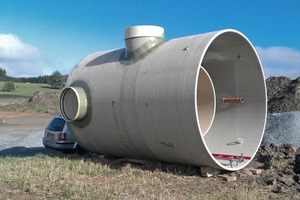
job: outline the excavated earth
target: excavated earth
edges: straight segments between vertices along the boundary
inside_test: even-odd
[[[300,199],[300,150],[299,146],[290,144],[283,144],[279,142],[276,144],[265,142],[259,149],[255,157],[247,167],[237,172],[222,172],[209,178],[201,176],[199,168],[192,167],[180,168],[184,176],[199,176],[191,185],[185,184],[182,185],[183,189],[193,190],[200,192],[214,193],[219,190],[231,191],[233,192],[241,190],[257,191],[267,199]],[[276,118],[279,112],[285,116],[285,112],[300,111],[300,77],[294,80],[284,77],[271,77],[266,80],[268,95],[268,114],[274,116],[275,121],[278,125],[277,120],[281,118]],[[7,137],[7,141],[13,141],[29,135],[33,132],[42,131],[54,114],[30,112],[4,111],[1,107],[0,101],[0,135],[3,142],[3,137]],[[35,106],[53,104],[57,104],[58,98],[52,94],[52,97],[45,97],[44,94],[36,94],[34,97],[26,101],[22,100],[22,106]],[[162,171],[166,171],[171,174],[178,173],[178,165],[164,164],[160,163],[159,167]],[[229,182],[223,177],[236,177],[237,181]],[[140,169],[149,170],[148,164],[139,166]],[[18,196],[4,196],[14,200]],[[299,112],[293,112],[296,116],[300,116]],[[300,138],[297,132],[291,133]],[[5,188],[1,188],[0,182],[0,191],[4,191]],[[300,123],[300,121],[295,121],[292,123]],[[155,165],[153,161],[147,162]],[[270,127],[275,127],[272,123]],[[295,129],[289,129],[292,131]],[[39,140],[42,138],[36,138]]]
[[[268,97],[268,111],[271,113],[277,113],[293,111],[300,111],[300,77],[297,78],[293,80],[289,79],[291,78],[283,77],[271,77],[266,80],[266,81]]]

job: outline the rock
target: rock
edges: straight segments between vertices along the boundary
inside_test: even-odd
[[[272,179],[266,180],[266,184],[269,185],[275,185],[277,182],[277,180],[273,178]]]
[[[251,174],[257,175],[262,173],[262,170],[260,169],[251,169],[249,170],[253,173]]]
[[[299,174],[294,176],[293,177],[293,178],[295,182],[300,184],[300,175]]]
[[[291,175],[292,176],[296,175],[294,171],[291,169],[289,168],[287,169],[283,172],[287,175]]]
[[[285,188],[283,187],[285,186],[279,185],[273,190],[273,192],[278,193],[283,193]]]
[[[300,163],[296,163],[294,167],[294,171],[296,174],[300,174]]]
[[[231,176],[221,175],[217,175],[222,178],[224,179],[222,180],[225,180],[227,182],[234,182],[238,179],[237,178],[236,176]]]
[[[201,176],[206,177],[210,177],[214,175],[220,174],[221,172],[221,170],[212,168],[210,167],[202,167],[200,168]]]
[[[280,177],[284,177],[284,174],[282,172],[278,172],[278,176]]]
[[[278,181],[284,184],[284,185],[289,186],[289,187],[293,185],[294,183],[295,182],[293,177],[291,176],[285,176],[281,177],[278,177]]]
[[[291,153],[295,153],[297,150],[298,149],[294,146],[290,144],[283,144],[282,146],[283,152],[287,155]]]

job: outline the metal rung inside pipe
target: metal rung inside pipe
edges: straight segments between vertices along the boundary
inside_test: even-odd
[[[238,97],[236,98],[222,98],[220,99],[221,103],[244,103],[244,101],[243,97]]]

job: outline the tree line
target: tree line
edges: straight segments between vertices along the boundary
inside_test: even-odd
[[[45,84],[49,84],[49,86],[55,89],[60,89],[63,87],[68,75],[62,75],[58,70],[54,71],[51,75],[42,75],[35,77],[15,77],[7,76],[6,70],[1,68],[0,69],[0,81],[11,82],[30,83],[36,83]]]

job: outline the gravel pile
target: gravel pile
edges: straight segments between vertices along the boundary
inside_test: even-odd
[[[300,146],[300,111],[299,111],[294,112],[278,113],[268,114],[268,117],[264,136],[263,138],[262,145],[268,145],[273,144],[277,146],[279,146],[285,144],[290,144],[295,146],[299,148]]]

